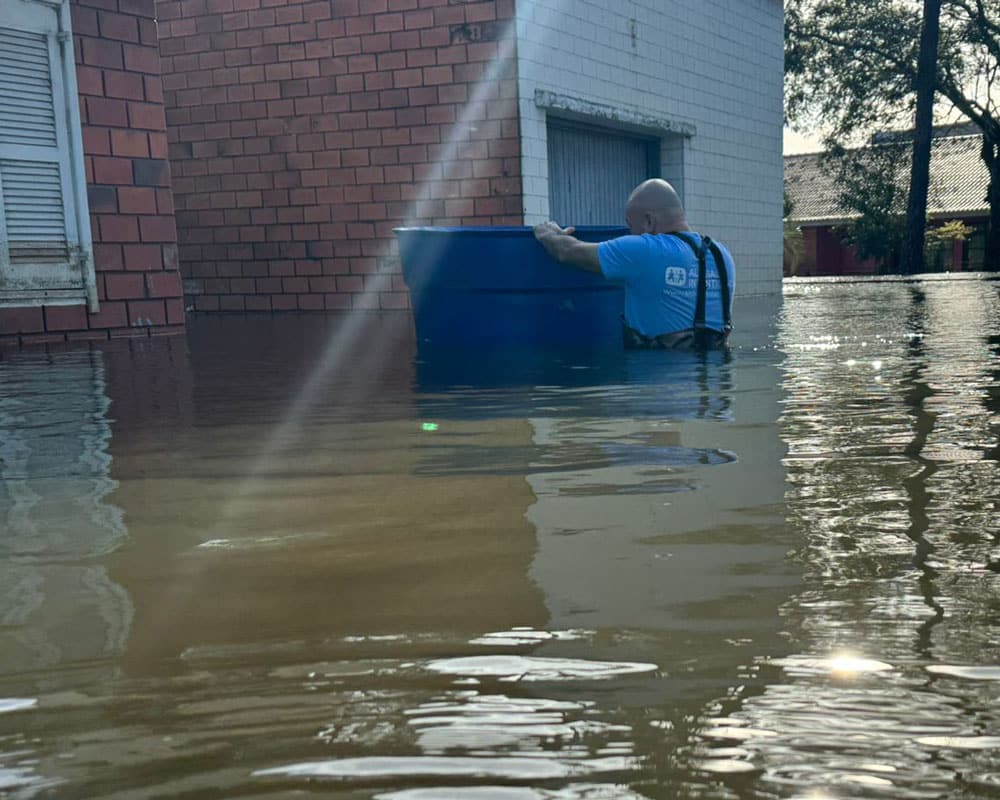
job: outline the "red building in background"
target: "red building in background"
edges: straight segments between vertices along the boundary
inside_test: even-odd
[[[927,266],[928,271],[968,271],[984,269],[986,230],[989,214],[986,198],[989,174],[980,156],[982,138],[968,126],[951,126],[933,139],[928,204],[928,218],[931,224],[957,220],[972,228],[973,232],[965,241],[955,241],[952,247],[942,249]],[[793,207],[787,222],[800,228],[803,238],[801,255],[794,269],[786,263],[786,273],[800,276],[870,274],[878,273],[879,265],[873,260],[860,260],[854,247],[844,243],[846,229],[858,214],[839,206],[835,179],[823,171],[820,164],[821,153],[785,156],[785,192]]]

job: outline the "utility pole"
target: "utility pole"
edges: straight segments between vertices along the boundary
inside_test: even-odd
[[[935,93],[941,0],[923,0],[923,18],[916,81],[916,105],[914,138],[905,237],[903,241],[900,262],[901,271],[905,274],[921,273],[924,268],[924,244],[933,122],[933,106]]]

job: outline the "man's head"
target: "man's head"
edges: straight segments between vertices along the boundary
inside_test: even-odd
[[[632,234],[637,235],[646,233],[655,234],[688,229],[684,211],[680,198],[672,186],[663,179],[650,179],[642,183],[633,190],[626,204],[626,222]]]

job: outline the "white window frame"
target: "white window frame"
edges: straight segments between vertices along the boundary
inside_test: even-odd
[[[41,6],[54,11],[57,23],[54,46],[50,47],[54,106],[56,113],[64,114],[66,141],[60,152],[60,169],[65,171],[64,185],[68,185],[71,193],[67,203],[66,234],[71,263],[79,273],[81,286],[69,288],[40,288],[36,290],[0,290],[0,307],[18,307],[48,305],[74,305],[85,301],[89,311],[94,314],[99,310],[88,202],[79,101],[71,23],[70,0],[0,0],[0,26],[18,29],[17,12],[27,6]],[[4,216],[0,212],[0,267],[9,267],[9,251]]]

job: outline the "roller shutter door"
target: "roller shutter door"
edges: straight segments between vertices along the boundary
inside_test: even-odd
[[[551,118],[548,123],[548,156],[551,218],[563,225],[624,225],[624,206],[630,192],[637,184],[646,179],[659,176],[659,141],[654,139],[643,138],[605,129],[580,125]]]

